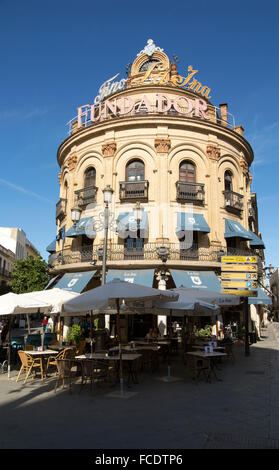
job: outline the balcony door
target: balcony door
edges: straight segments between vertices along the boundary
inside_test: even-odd
[[[143,259],[144,257],[144,239],[139,237],[135,238],[132,238],[128,237],[125,239],[124,248],[124,259]]]

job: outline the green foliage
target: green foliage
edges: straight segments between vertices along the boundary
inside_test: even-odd
[[[212,333],[212,325],[205,325],[205,327],[198,330],[196,329],[194,332],[195,336],[198,337],[202,338],[205,337],[211,337]]]
[[[70,328],[69,328],[67,333],[66,340],[68,342],[72,341],[75,345],[78,345],[80,342],[82,338],[82,334],[80,325],[74,325]]]
[[[43,260],[41,256],[35,258],[32,256],[28,256],[28,259],[15,260],[14,267],[12,273],[12,279],[11,283],[12,291],[19,294],[39,290],[43,290],[47,284],[48,280],[48,267],[47,263]]]

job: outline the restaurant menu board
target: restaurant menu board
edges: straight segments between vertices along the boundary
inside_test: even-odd
[[[258,261],[257,256],[222,256],[221,261],[222,261],[221,272],[221,279],[222,293],[225,294],[235,295],[243,297],[257,297],[258,278],[257,267],[257,263]]]

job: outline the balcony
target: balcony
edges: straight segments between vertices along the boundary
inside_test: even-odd
[[[123,201],[147,201],[148,199],[148,190],[149,182],[146,180],[143,180],[139,181],[128,181],[120,182],[120,200]]]
[[[66,213],[66,204],[67,200],[65,199],[59,199],[58,203],[56,205],[56,219],[62,220],[65,217]]]
[[[82,207],[92,203],[96,201],[96,195],[98,188],[94,186],[89,186],[91,187],[87,187],[80,190],[75,191],[75,201],[77,205]]]
[[[237,193],[229,190],[225,190],[224,192],[223,190],[225,207],[229,212],[237,213],[239,214],[243,209],[243,203],[242,198],[243,200],[243,195]]]
[[[204,184],[196,183],[189,183],[178,181],[176,183],[176,187],[177,193],[176,195],[177,201],[182,202],[190,202],[198,204],[204,204],[205,196],[204,188]]]
[[[222,256],[228,255],[232,256],[249,256],[254,255],[253,250],[246,248],[242,249],[222,247],[223,248],[210,247],[206,248],[200,247],[196,244],[189,248],[183,248],[183,243],[164,243],[164,247],[168,249],[168,254],[167,259],[170,263],[178,261],[188,261],[210,262],[221,263],[221,257],[220,251],[222,248]],[[141,261],[152,261],[156,264],[161,265],[162,261],[158,253],[158,248],[162,248],[162,243],[154,242],[146,243],[141,247],[136,247],[132,249],[128,249],[122,244],[108,243],[107,252],[107,262],[125,262],[126,260]],[[57,266],[67,264],[87,262],[88,263],[94,260],[101,264],[102,260],[103,245],[94,245],[92,246],[85,246],[75,250],[68,248],[55,254],[52,266]]]

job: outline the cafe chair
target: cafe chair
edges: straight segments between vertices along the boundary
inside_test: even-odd
[[[86,345],[86,341],[84,340],[85,341],[81,341],[78,346],[76,350],[75,355],[78,356],[83,355],[85,352]]]
[[[76,367],[77,363],[76,361],[72,359],[58,358],[56,361],[57,367],[58,377],[56,381],[54,392],[56,392],[60,379],[62,382],[62,389],[64,389],[65,384],[65,380],[68,379],[69,389],[70,394],[72,390],[72,380],[76,378]]]
[[[57,360],[60,359],[74,359],[75,357],[75,350],[72,348],[66,348],[61,351],[58,354],[49,356],[47,362],[46,370],[46,374],[47,374],[49,366],[53,365],[56,369],[55,375],[57,375],[58,371],[57,366]]]
[[[227,355],[227,360],[230,360],[233,365],[235,362],[235,357],[233,351],[233,343],[226,343],[221,346],[224,347],[224,350]]]
[[[105,382],[108,387],[109,385],[109,366],[103,361],[96,360],[92,360],[88,359],[81,362],[82,366],[82,381],[81,385],[80,392],[87,381],[87,379],[90,379],[90,384],[91,392],[93,392],[93,387],[95,383],[97,384],[100,382]]]
[[[31,351],[34,350],[34,346],[30,344],[26,344],[25,350],[27,351]]]
[[[25,376],[24,384],[25,384],[32,371],[33,373],[33,378],[35,373],[36,369],[40,368],[41,374],[41,380],[45,379],[44,378],[42,357],[39,357],[35,358],[23,351],[21,350],[17,352],[19,356],[22,364],[18,375],[16,381],[17,382],[22,372],[26,372],[26,378]]]

